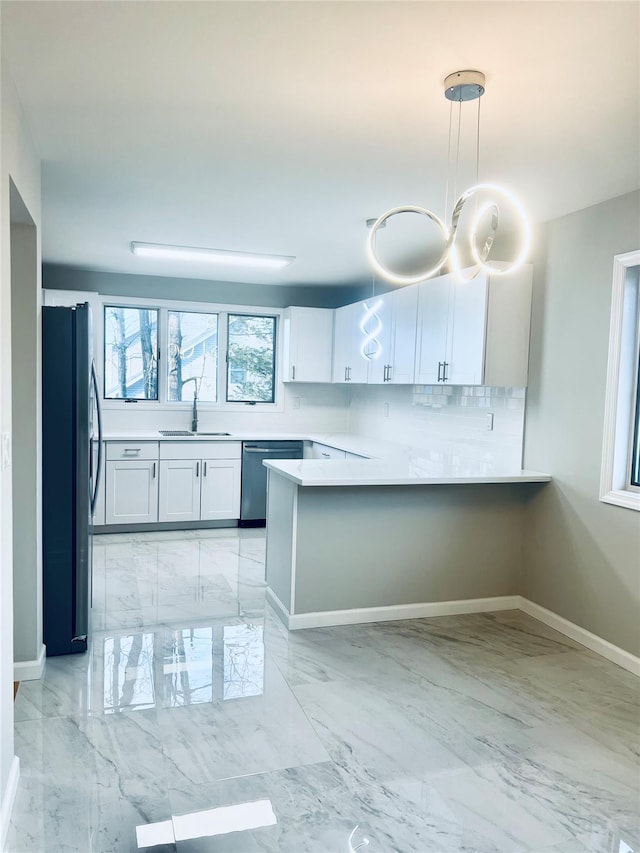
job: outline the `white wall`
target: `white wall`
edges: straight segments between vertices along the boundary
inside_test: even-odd
[[[525,529],[525,596],[635,655],[640,655],[640,512],[599,502],[599,489],[613,266],[614,255],[640,248],[640,193],[633,192],[548,223],[541,236],[534,264],[534,285],[530,371],[526,424],[525,466],[550,472],[554,481],[535,495],[528,508]]]
[[[40,233],[41,213],[40,190],[40,166],[16,91],[4,64],[1,71],[0,164],[0,432],[10,436],[12,431],[11,356],[10,179],[12,179],[38,230],[38,269],[40,265]],[[2,798],[2,818],[7,818],[8,785],[15,765],[14,761],[12,684],[13,678],[12,493],[12,470],[0,467],[0,794]],[[7,826],[0,826],[1,833]]]
[[[453,455],[470,462],[476,471],[478,462],[485,462],[489,468],[498,465],[511,469],[519,469],[521,465],[523,433],[525,389],[515,389],[451,386],[371,386],[352,386],[349,422],[350,430],[372,437],[401,443],[425,449],[426,456],[435,464],[440,460],[444,463]],[[488,417],[493,414],[493,430],[487,430]]]
[[[279,432],[348,432],[348,390],[343,386],[301,384],[282,386],[282,405],[267,411],[261,410],[259,406],[247,406],[244,412],[219,412],[207,411],[203,403],[199,407],[199,430],[238,432],[252,431],[268,433]],[[171,410],[166,405],[160,409],[146,408],[140,404],[116,404],[117,408],[103,407],[104,433],[134,431],[153,431],[159,429],[190,429],[191,411],[189,406]]]

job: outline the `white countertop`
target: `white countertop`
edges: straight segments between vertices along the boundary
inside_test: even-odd
[[[430,459],[426,450],[354,434],[332,433],[239,432],[218,436],[199,434],[188,436],[162,436],[157,432],[109,433],[102,437],[107,441],[239,441],[306,440],[320,443],[366,457],[361,460],[290,460],[268,461],[262,463],[269,469],[301,486],[353,486],[518,483],[549,482],[551,478],[550,474],[522,469],[506,470],[490,462],[461,460],[459,456],[439,454],[437,460]]]
[[[301,486],[359,486],[404,485],[467,484],[546,482],[552,480],[549,474],[521,469],[516,471],[482,470],[481,463],[475,469],[466,464],[464,468],[455,464],[431,463],[418,457],[411,459],[382,460],[378,459],[360,460],[287,460],[262,462],[266,467]]]

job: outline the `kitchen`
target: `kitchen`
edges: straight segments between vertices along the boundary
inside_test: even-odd
[[[593,635],[631,656],[637,654],[637,567],[632,558],[637,542],[636,513],[599,502],[598,491],[602,446],[601,414],[604,397],[613,256],[637,249],[637,183],[625,173],[604,188],[591,168],[589,186],[570,208],[550,210],[538,227],[531,259],[534,268],[530,356],[526,396],[494,394],[472,382],[438,388],[438,382],[368,384],[276,382],[274,405],[261,411],[256,434],[256,407],[238,403],[198,405],[199,430],[231,432],[231,438],[315,438],[331,448],[337,434],[366,437],[371,445],[338,444],[338,450],[374,456],[376,441],[425,449],[424,436],[437,437],[437,453],[464,448],[463,458],[504,452],[512,459],[524,451],[524,466],[552,475],[548,484],[507,487],[530,492],[518,513],[523,526],[522,559],[512,591],[555,616],[555,628],[579,627],[583,641]],[[32,110],[28,74],[15,57],[15,41],[10,57],[23,104],[21,108],[5,74],[3,99],[9,120],[3,122],[5,205],[3,221],[8,235],[9,174],[35,222],[43,225],[44,269],[34,272],[47,294],[70,292],[94,304],[95,335],[103,336],[102,296],[112,305],[158,307],[163,310],[251,313],[279,316],[291,305],[329,311],[370,298],[371,281],[304,287],[291,278],[275,287],[260,279],[242,282],[242,276],[215,283],[173,266],[145,265],[134,275],[132,263],[114,272],[98,240],[77,245],[73,264],[57,254],[56,219],[64,220],[61,207],[54,216],[55,186],[74,183],[55,163],[44,170],[46,207],[41,215],[39,165],[25,154],[33,147],[21,109]],[[192,399],[180,403],[104,401],[105,433],[116,442],[164,429],[189,430],[192,418]],[[38,661],[43,637],[31,615],[41,595],[36,573],[19,573],[15,592],[31,603],[16,621],[23,663]],[[333,231],[349,230],[353,253],[364,258],[365,216],[379,214],[393,203],[425,197],[409,188],[392,187],[369,201],[370,209],[357,213],[359,235],[336,223],[323,232],[323,245],[331,245]],[[618,55],[634,56],[633,27],[619,22],[632,13],[629,4],[615,4],[598,22],[598,29],[631,41]],[[5,335],[9,314],[3,310],[2,432],[11,433],[10,382],[4,367],[11,364],[10,336]],[[9,706],[3,704],[2,787],[10,780],[13,753]],[[607,142],[608,147],[633,137],[635,109],[631,90],[625,122]],[[10,540],[25,548],[3,511],[2,552],[11,565]],[[95,214],[98,231],[114,233],[108,221],[111,203],[104,194]],[[3,577],[3,632],[12,624],[10,581]],[[36,349],[15,367],[14,387],[27,367],[37,376]],[[13,664],[7,633],[2,640],[2,670],[8,683]],[[205,236],[171,237],[165,228],[163,242],[208,246]],[[113,190],[140,182],[145,170],[126,173],[124,169]],[[534,188],[514,175],[508,182],[527,200],[535,198]],[[439,148],[446,149],[446,115],[433,122]],[[23,289],[13,291],[14,314],[22,299],[47,300]],[[599,41],[587,24],[571,29],[583,55],[582,32]],[[150,234],[129,233],[118,236],[126,253],[132,239],[154,239]],[[3,267],[3,308],[9,304],[11,274]],[[53,163],[62,153],[60,135],[51,141],[49,160]],[[161,465],[161,448],[176,442],[157,436],[157,457],[145,461]],[[509,27],[515,12],[488,6]],[[413,81],[409,101],[428,88],[424,80]],[[3,471],[3,508],[11,505],[8,477]],[[592,154],[598,161],[604,141],[594,133]],[[331,281],[330,253],[324,252],[326,265],[319,280]],[[196,218],[206,218],[201,199],[191,198]],[[13,423],[14,468],[22,450]],[[337,183],[356,183],[357,170],[347,177],[336,170]],[[277,339],[276,365],[282,368],[284,339]],[[611,162],[631,163],[622,145]],[[436,73],[436,83],[451,69],[451,56]],[[131,9],[130,34],[137,30],[139,9]],[[288,251],[272,233],[270,248]],[[291,156],[288,167],[295,176],[300,161]],[[159,207],[160,195],[151,191],[148,204]],[[439,208],[442,192],[426,191],[426,204],[435,193]],[[562,6],[569,30],[574,12]],[[624,73],[613,61],[607,65],[612,75]],[[496,167],[496,175],[508,174],[508,162]],[[220,359],[218,388],[222,388],[225,371]],[[274,197],[270,178],[265,178],[265,193]],[[168,381],[165,368],[157,371],[160,384]],[[486,429],[487,414],[494,414],[493,430]],[[21,318],[14,315],[14,346]],[[394,166],[385,160],[384,175],[391,175]],[[379,296],[386,289],[379,279],[374,285]],[[425,457],[422,464],[437,465],[440,459]],[[496,140],[486,139],[487,157]],[[46,23],[56,31],[55,13]],[[491,134],[489,113],[482,123]],[[70,233],[75,226],[68,219],[64,229]],[[275,67],[279,88],[286,85]],[[349,29],[351,8],[342,24]],[[454,398],[444,406],[438,397]],[[204,455],[188,462],[205,463]],[[210,444],[226,444],[224,436]],[[547,117],[551,127],[558,113]]]

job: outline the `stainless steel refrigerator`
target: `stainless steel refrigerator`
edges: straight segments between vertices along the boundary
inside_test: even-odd
[[[102,444],[99,389],[92,354],[91,307],[86,303],[71,307],[43,306],[42,377],[42,398],[43,576],[43,637],[48,656],[86,652],[90,625],[92,569],[91,521],[99,484],[102,464]],[[94,468],[93,442],[97,442],[97,463]]]

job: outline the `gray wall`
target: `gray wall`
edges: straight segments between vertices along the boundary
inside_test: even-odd
[[[548,223],[539,236],[534,266],[534,287],[530,371],[525,429],[524,467],[550,472],[555,480],[533,497],[526,511],[524,561],[524,596],[636,655],[640,654],[640,512],[599,502],[599,490],[613,264],[613,256],[640,247],[640,193],[634,192]]]
[[[38,382],[38,291],[37,234],[35,226],[13,221],[11,225],[11,288],[12,300],[11,323],[12,358],[13,482],[13,563],[14,609],[14,659],[17,663],[37,660],[42,641],[41,596],[41,564],[39,551],[41,539],[38,480],[39,469],[38,404],[39,396]],[[11,215],[23,219],[23,205],[16,190],[12,186]]]
[[[306,487],[298,489],[297,568],[295,590],[295,613],[481,598],[519,594],[521,586],[523,526],[526,496],[548,486],[531,484],[502,484],[498,485],[455,485],[367,487]]]
[[[248,305],[281,308],[291,305],[334,308],[360,299],[361,287],[311,286],[270,286],[251,284],[243,284],[195,279],[125,274],[94,271],[54,264],[45,264],[43,266],[43,287],[52,289],[90,291],[109,295],[161,299]]]

